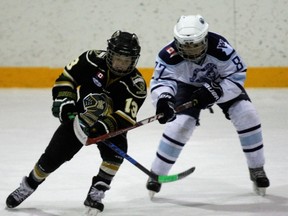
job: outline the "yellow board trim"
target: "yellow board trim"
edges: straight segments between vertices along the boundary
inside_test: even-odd
[[[288,87],[288,67],[250,67],[252,68],[248,68],[247,74],[247,78],[245,84],[246,87]]]
[[[0,67],[0,88],[51,88],[58,77],[63,71],[63,68],[36,67]],[[244,87],[288,87],[288,67],[249,67],[247,74],[247,79]],[[152,76],[153,68],[138,68],[143,75],[148,85]]]

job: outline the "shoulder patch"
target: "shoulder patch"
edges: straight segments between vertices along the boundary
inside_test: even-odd
[[[222,50],[222,52],[226,52],[224,53],[228,56],[233,52],[233,48],[225,41],[221,39],[220,38],[217,46],[217,50],[218,49]]]
[[[175,45],[174,41],[173,41],[163,48],[159,53],[159,58],[161,58],[166,64],[173,65],[180,63],[182,60],[183,62],[183,58],[178,54],[177,49],[175,46]]]
[[[145,81],[142,76],[138,75],[140,74],[135,74],[135,76],[131,76],[131,78],[133,85],[138,91],[135,93],[140,94],[145,94],[145,96],[147,92],[146,91],[146,85]]]
[[[175,49],[171,46],[167,46],[169,47],[166,47],[166,52],[170,55],[170,59],[171,58],[176,55],[177,55],[177,53]]]
[[[230,57],[235,51],[234,49],[224,37],[215,33],[209,32],[208,35],[208,49],[207,54],[208,54],[222,61],[226,61],[226,60],[230,59]]]

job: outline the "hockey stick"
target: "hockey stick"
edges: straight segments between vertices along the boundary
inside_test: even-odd
[[[196,167],[191,167],[191,168],[183,172],[177,174],[167,175],[158,175],[150,171],[142,165],[135,160],[122,150],[114,144],[111,142],[107,140],[101,142],[103,143],[111,149],[127,160],[138,168],[150,177],[160,183],[166,183],[176,181],[184,178],[194,172],[195,168]]]
[[[86,145],[88,145],[96,143],[121,134],[128,131],[141,126],[152,122],[156,120],[157,120],[163,116],[164,115],[160,113],[160,114],[155,115],[137,122],[132,126],[126,128],[120,129],[110,133],[106,134],[93,138],[87,138]],[[180,112],[184,110],[194,106],[195,105],[192,100],[187,102],[175,108],[176,113]]]

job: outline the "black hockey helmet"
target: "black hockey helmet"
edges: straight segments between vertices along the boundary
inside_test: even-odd
[[[106,59],[107,65],[110,71],[118,76],[123,76],[128,74],[133,71],[136,66],[137,63],[140,56],[141,47],[140,47],[137,35],[133,33],[119,31],[118,29],[111,37],[108,41],[107,53],[107,57]]]

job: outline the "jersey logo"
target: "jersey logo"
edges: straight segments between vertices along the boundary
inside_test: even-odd
[[[233,51],[233,48],[226,42],[221,39],[220,38],[218,45],[217,44],[217,49],[221,49],[228,57]]]
[[[98,120],[99,116],[103,115],[107,115],[107,113],[111,112],[111,108],[110,103],[111,99],[105,94],[101,93],[90,93],[90,94],[86,96],[83,100],[83,106],[85,110],[85,112],[84,113],[80,113],[81,119],[85,121],[89,126],[92,126]]]
[[[96,74],[96,77],[91,78],[93,79],[93,82],[96,86],[101,87],[102,85],[102,84],[98,79],[102,80],[104,78],[104,74],[98,71]]]
[[[170,59],[171,58],[176,55],[177,55],[177,53],[174,48],[170,46],[171,47],[167,47],[166,50],[169,54],[170,55]]]
[[[96,76],[101,79],[105,78],[104,77],[103,73],[99,72],[97,72]]]
[[[100,81],[99,83],[99,80],[97,78],[93,77],[92,79],[94,84],[99,87],[103,86],[102,85]]]
[[[208,64],[203,67],[204,68],[199,68],[195,69],[193,75],[190,79],[190,82],[197,82],[202,83],[208,80],[216,80],[217,78],[217,67],[216,65],[212,63],[208,63]]]

